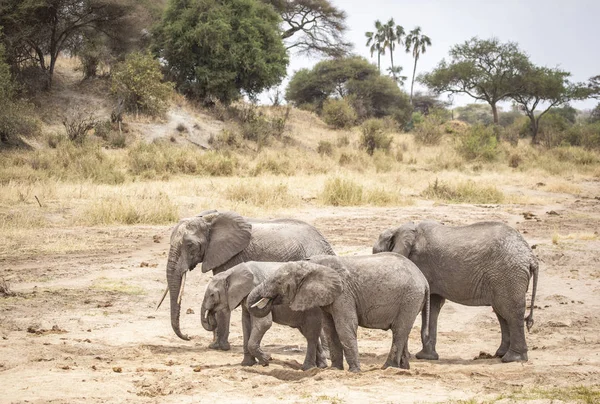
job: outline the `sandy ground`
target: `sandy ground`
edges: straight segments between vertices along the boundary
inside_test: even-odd
[[[522,232],[540,259],[540,278],[534,314],[535,325],[527,337],[530,350],[528,363],[502,364],[499,359],[475,359],[481,352],[494,353],[500,341],[499,325],[490,307],[465,307],[448,302],[440,316],[438,347],[440,361],[411,360],[411,370],[381,369],[391,343],[391,332],[359,329],[359,346],[362,374],[327,369],[304,372],[298,369],[303,359],[304,340],[296,330],[276,325],[264,337],[263,345],[275,358],[269,367],[241,368],[242,353],[241,314],[238,308],[232,316],[230,352],[211,351],[207,347],[213,336],[200,327],[200,304],[209,275],[194,271],[189,275],[183,304],[182,331],[193,336],[190,342],[177,339],[170,327],[168,301],[156,312],[155,307],[165,285],[165,269],[170,227],[127,227],[111,249],[83,255],[33,256],[16,260],[0,259],[0,274],[9,280],[16,296],[0,297],[0,402],[66,403],[81,402],[142,402],[171,403],[229,401],[233,402],[442,402],[457,400],[492,400],[505,393],[528,389],[599,385],[600,376],[600,199],[547,195],[552,204],[531,206],[509,205],[435,205],[424,200],[409,208],[325,208],[309,207],[279,214],[302,219],[317,225],[339,254],[367,254],[381,230],[412,220],[432,219],[455,225],[495,219],[514,226]],[[408,343],[412,353],[420,348],[418,318]],[[73,229],[103,236],[103,228]],[[533,219],[524,220],[523,212],[532,212]],[[552,234],[559,233],[558,244],[552,244]]]

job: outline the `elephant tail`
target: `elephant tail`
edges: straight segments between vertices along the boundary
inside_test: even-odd
[[[430,311],[430,291],[428,283],[426,288],[425,298],[422,315],[423,319],[422,324],[422,328],[424,328],[424,331],[422,331],[422,335],[425,341],[429,339],[429,333]]]
[[[530,274],[533,278],[532,293],[530,308],[530,313],[525,319],[526,324],[528,333],[532,327],[534,323],[533,316],[533,312],[536,293],[538,280],[539,265],[538,260],[534,258],[530,266]]]

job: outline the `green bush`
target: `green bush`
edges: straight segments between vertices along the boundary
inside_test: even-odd
[[[335,206],[353,206],[362,204],[363,196],[363,187],[350,180],[336,177],[326,181],[321,197],[321,198],[325,204]]]
[[[416,126],[413,133],[415,141],[418,143],[426,145],[436,145],[440,143],[444,133],[444,131],[441,126],[445,122],[437,114],[431,114],[426,116],[420,124]]]
[[[380,119],[372,118],[365,121],[361,126],[360,146],[366,150],[369,155],[373,155],[374,151],[377,149],[388,151],[393,140],[393,136],[386,133],[384,122]]]
[[[321,155],[327,155],[329,156],[333,155],[333,146],[332,142],[320,140],[317,147],[317,152]]]
[[[498,152],[498,143],[492,126],[476,125],[469,128],[459,139],[459,141],[456,147],[458,153],[468,160],[480,160],[491,161],[495,159]]]
[[[323,104],[321,115],[325,123],[337,129],[347,128],[352,127],[355,123],[357,118],[356,113],[346,99],[327,99]]]
[[[128,55],[124,62],[117,65],[112,74],[112,92],[118,97],[124,100],[125,106],[128,110],[142,113],[154,116],[161,116],[165,114],[167,110],[173,87],[172,83],[164,82],[159,61],[155,59],[148,53],[143,53],[135,52]]]

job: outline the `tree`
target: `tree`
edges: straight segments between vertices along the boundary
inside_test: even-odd
[[[345,24],[346,13],[336,7],[328,0],[262,0],[272,5],[282,18],[281,37],[286,43],[286,49],[306,54],[314,54],[335,57],[345,56],[352,49],[352,44],[344,41],[343,36],[347,29]]]
[[[47,88],[51,87],[55,66],[60,53],[76,43],[85,30],[92,30],[98,32],[103,32],[110,36],[120,31],[126,26],[125,19],[134,8],[134,3],[130,0],[30,0],[26,1],[6,0],[0,4],[0,26],[4,26],[6,35],[5,42],[10,53],[9,62],[15,67],[29,60],[34,60],[47,75]],[[45,62],[48,55],[49,61]]]
[[[366,46],[370,47],[371,58],[376,51],[377,53],[377,66],[380,73],[381,71],[380,64],[380,57],[385,54],[385,48],[384,46],[385,38],[383,30],[383,26],[379,20],[375,20],[375,26],[376,30],[371,32],[366,32],[365,35],[367,37],[367,41]]]
[[[286,99],[299,106],[310,105],[312,109],[320,113],[324,102],[330,98],[346,98],[354,108],[360,121],[370,117],[392,116],[399,121],[404,121],[411,111],[408,95],[401,91],[390,77],[380,75],[376,67],[365,59],[358,56],[328,60],[317,63],[312,69],[302,69],[293,75],[286,90]]]
[[[599,102],[591,112],[589,118],[589,122],[592,123],[600,122],[600,104]]]
[[[519,84],[520,90],[512,94],[511,97],[521,108],[530,120],[530,126],[533,145],[538,143],[538,133],[540,121],[545,114],[553,108],[558,107],[565,104],[571,100],[585,98],[590,94],[586,90],[583,85],[570,83],[568,80],[570,73],[554,68],[530,66],[519,78]],[[543,106],[546,108],[538,112],[537,108]]]
[[[593,98],[600,99],[600,75],[596,75],[598,76],[591,77],[587,86],[588,88],[590,97]]]
[[[414,60],[413,76],[412,77],[410,95],[410,102],[412,103],[413,94],[413,90],[415,78],[417,63],[420,55],[426,53],[427,46],[431,46],[431,40],[428,36],[421,33],[421,28],[417,26],[417,27],[410,31],[410,32],[405,39],[406,53],[412,53]]]
[[[420,76],[418,80],[437,93],[464,93],[477,100],[483,100],[491,106],[494,124],[498,124],[498,118],[497,103],[519,92],[521,80],[517,80],[525,69],[530,65],[528,57],[519,48],[517,44],[512,42],[502,43],[497,39],[482,40],[475,37],[462,44],[456,45],[450,50],[451,62],[441,61],[433,71]]]
[[[171,0],[161,23],[154,32],[155,42],[154,48],[158,56],[164,60],[167,77],[175,82],[178,90],[190,97],[208,102],[215,98],[225,103],[238,99],[242,92],[252,98],[265,89],[279,84],[285,75],[288,62],[288,56],[280,36],[279,29],[280,18],[270,5],[254,0],[233,0],[225,2],[216,0]]]
[[[484,104],[480,104],[472,103],[464,106],[455,108],[455,110],[458,114],[457,119],[461,121],[465,122],[471,125],[490,125],[493,121],[493,117],[488,107]]]
[[[403,44],[403,38],[405,34],[404,28],[400,25],[396,25],[392,17],[388,22],[382,26],[382,32],[384,40],[383,44],[384,48],[389,48],[390,55],[391,61],[391,66],[389,71],[394,80],[398,82],[397,75],[401,71],[401,67],[395,68],[394,64],[393,53],[395,49],[397,43],[401,45]]]
[[[413,96],[412,101],[412,105],[415,112],[419,112],[426,115],[435,110],[444,110],[450,106],[450,102],[440,100],[437,95],[434,94],[417,92]]]

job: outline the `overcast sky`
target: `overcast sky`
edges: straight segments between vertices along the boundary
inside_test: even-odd
[[[448,51],[454,45],[475,36],[484,39],[496,37],[503,41],[516,41],[535,64],[561,68],[572,73],[572,81],[587,81],[591,76],[600,75],[600,0],[422,0],[333,0],[334,4],[347,13],[348,32],[345,38],[354,44],[354,52],[376,63],[376,55],[371,58],[366,43],[365,32],[374,30],[374,20],[386,22],[393,17],[396,23],[403,26],[407,32],[417,26],[421,26],[422,32],[432,38],[432,45],[419,60],[416,73],[432,70],[442,58],[448,58]],[[402,48],[396,48],[394,62],[404,67],[403,75],[410,77],[403,89],[409,91],[413,60]],[[292,54],[289,69],[289,73],[304,67],[310,67],[319,61]],[[592,109],[598,101],[588,100],[571,104],[580,109]],[[471,97],[454,97],[454,106],[472,102]],[[389,66],[389,54],[382,58],[382,71]]]

